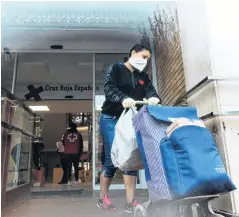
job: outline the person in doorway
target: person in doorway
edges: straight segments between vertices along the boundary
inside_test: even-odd
[[[151,52],[149,48],[141,44],[136,44],[130,51],[128,60],[124,63],[116,63],[110,66],[107,71],[104,89],[106,99],[102,107],[102,110],[99,122],[100,124],[100,131],[104,146],[104,154],[105,160],[101,171],[100,182],[100,197],[97,206],[104,210],[111,211],[115,210],[115,206],[113,205],[108,197],[108,193],[111,182],[117,168],[114,167],[111,158],[111,151],[114,135],[115,126],[119,117],[125,108],[130,108],[131,106],[135,106],[135,101],[147,100],[148,104],[153,105],[160,103],[160,99],[147,74],[143,72],[146,67],[151,56]],[[135,207],[139,204],[135,199],[135,195],[137,171],[122,171],[126,192],[126,202],[127,200],[125,211],[128,213],[133,213]]]
[[[32,149],[33,155],[33,161],[35,169],[33,169],[33,173],[35,177],[36,181],[34,184],[35,187],[40,187],[40,185],[43,185],[43,181],[42,174],[43,176],[41,168],[43,167],[43,161],[42,163],[43,153],[44,145],[41,138],[38,140],[33,142],[33,151]]]
[[[62,142],[64,146],[64,155],[66,163],[67,171],[66,175],[68,180],[68,185],[71,185],[71,177],[72,163],[74,167],[75,182],[78,183],[79,177],[79,169],[78,171],[80,156],[83,151],[83,140],[82,135],[78,132],[77,127],[78,126],[74,123],[71,123],[70,125],[70,129],[66,131],[64,135],[63,136]]]

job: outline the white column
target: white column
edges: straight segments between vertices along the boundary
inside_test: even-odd
[[[223,82],[214,82],[208,85],[193,96],[188,100],[189,105],[196,106],[200,116],[213,111],[218,113],[232,111],[239,111],[239,80],[235,79],[239,77],[239,12],[239,0],[178,0],[177,5],[178,5],[179,25],[180,30],[184,64],[186,84],[187,91],[200,81],[207,76],[224,77],[234,77],[234,80]],[[229,174],[236,186],[239,188],[239,162],[238,158],[239,154],[239,116],[235,115],[230,115],[212,119],[206,122],[209,129],[215,129],[219,139],[218,145],[224,156],[226,166]],[[227,212],[237,214],[239,213],[239,190],[220,198],[215,202],[214,207]]]

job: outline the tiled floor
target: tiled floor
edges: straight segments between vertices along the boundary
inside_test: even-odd
[[[55,197],[57,198],[36,199],[32,199],[11,212],[11,213],[3,217],[82,217],[86,216],[87,217],[108,217],[106,216],[123,217],[132,216],[124,212],[124,198],[112,198],[112,202],[117,205],[117,210],[113,213],[105,212],[101,210],[96,206],[97,198],[81,197],[83,198],[77,197],[79,198],[73,197]]]
[[[48,183],[50,184],[45,184],[44,187],[34,187],[32,188],[32,192],[39,192],[56,191],[64,191],[84,189],[92,189],[92,184],[90,183],[82,183],[77,185],[73,184],[72,186],[63,185],[55,184]]]

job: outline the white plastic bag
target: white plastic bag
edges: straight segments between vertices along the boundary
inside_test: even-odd
[[[65,151],[63,143],[59,141],[60,142],[56,142],[56,146],[59,152],[59,153],[63,153]]]
[[[116,167],[124,171],[137,170],[143,169],[143,164],[141,158],[140,152],[138,148],[137,143],[136,136],[133,124],[132,118],[135,112],[137,112],[132,109],[127,110],[129,111],[124,110],[119,119],[116,125],[115,130],[115,135],[112,146],[111,154],[111,158],[114,165]]]

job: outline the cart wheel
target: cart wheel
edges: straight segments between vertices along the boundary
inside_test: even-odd
[[[135,207],[134,216],[135,217],[148,217],[148,213],[144,206],[143,205],[139,205]]]

